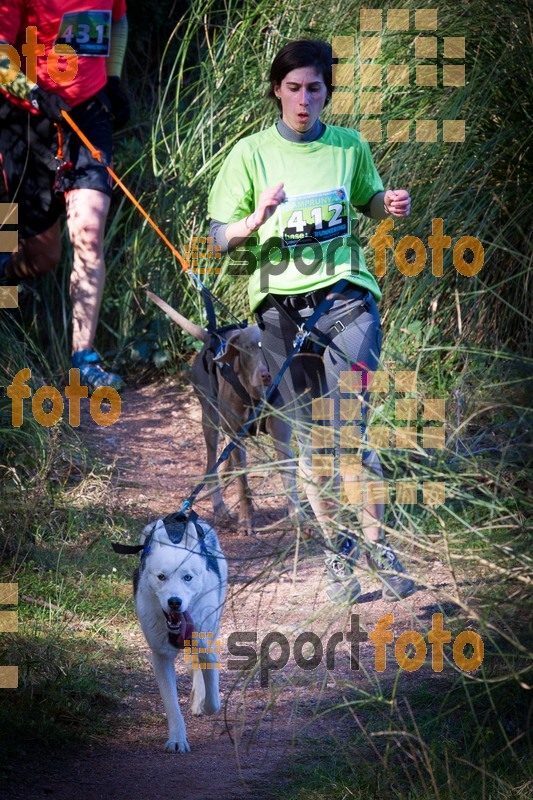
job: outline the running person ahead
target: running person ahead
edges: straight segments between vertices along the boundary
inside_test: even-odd
[[[127,39],[126,0],[0,0],[0,200],[18,203],[19,252],[13,257],[0,253],[0,281],[16,284],[17,280],[47,273],[59,263],[61,248],[59,218],[66,206],[68,232],[73,249],[70,291],[73,311],[72,366],[80,368],[81,380],[91,391],[103,385],[121,388],[122,379],[103,370],[93,346],[105,281],[104,234],[112,189],[107,170],[95,160],[62,118],[61,109],[69,111],[76,124],[111,164],[113,122],[117,128],[129,120],[129,104],[119,82]],[[58,60],[51,49],[60,43],[72,47],[78,57],[71,74],[62,72],[68,65],[65,57]],[[22,72],[7,72],[13,60],[13,47],[23,66],[30,65],[29,76]],[[59,160],[58,128],[60,124],[63,141],[63,159]],[[27,46],[36,56],[36,76],[31,75],[31,58]]]
[[[408,596],[416,588],[382,534],[383,506],[369,503],[361,508],[360,519],[364,540],[341,521],[338,484],[340,457],[339,427],[349,389],[340,381],[341,373],[357,369],[364,374],[377,369],[381,346],[381,329],[377,302],[382,296],[376,281],[366,267],[356,228],[356,209],[375,219],[409,215],[411,198],[405,189],[385,191],[367,144],[355,130],[324,124],[319,117],[332,92],[332,48],[324,42],[303,40],[289,43],[276,56],[270,70],[270,96],[275,99],[282,114],[276,125],[239,141],[225,160],[209,197],[209,214],[212,219],[211,234],[224,251],[243,244],[254,252],[260,265],[249,277],[249,299],[262,331],[262,344],[272,375],[276,375],[292,347],[298,324],[308,318],[342,278],[348,282],[316,324],[314,340],[292,363],[280,386],[282,397],[294,418],[300,453],[300,471],[309,501],[326,537],[330,597],[354,602],[361,590],[352,570],[363,542],[369,564],[381,576],[384,597],[396,599]],[[331,478],[312,475],[313,430],[321,424],[313,420],[311,400],[321,397],[332,399],[333,418],[322,422],[325,437],[320,452],[334,454],[338,493],[324,497],[324,490]],[[355,465],[349,478],[354,481],[383,478],[377,453],[367,449],[362,452],[362,474]],[[272,267],[265,243],[282,250],[283,267]]]

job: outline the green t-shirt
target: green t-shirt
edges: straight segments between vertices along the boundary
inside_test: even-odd
[[[227,157],[210,192],[208,208],[210,217],[225,223],[241,220],[255,209],[262,191],[283,182],[287,200],[247,241],[230,253],[232,259],[252,267],[249,283],[249,300],[253,311],[268,293],[290,295],[310,292],[344,278],[371,291],[378,301],[382,296],[375,279],[367,269],[357,232],[357,219],[354,207],[364,207],[377,192],[383,191],[383,184],[374,164],[369,146],[355,130],[328,125],[320,139],[311,142],[296,143],[285,140],[274,126],[239,141]]]

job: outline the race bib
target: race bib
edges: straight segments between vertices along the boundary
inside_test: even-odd
[[[350,232],[349,199],[343,186],[339,188],[317,193],[289,197],[285,202],[279,205],[277,211],[280,234],[285,246],[304,245],[331,240],[340,237],[347,236]]]
[[[111,18],[111,11],[83,11],[77,12],[65,13],[62,18],[59,31],[55,44],[66,44],[73,48],[78,56],[108,56],[110,48]]]

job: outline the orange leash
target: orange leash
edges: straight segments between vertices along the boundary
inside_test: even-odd
[[[93,158],[94,158],[105,166],[112,179],[118,184],[125,194],[153,228],[180,263],[183,270],[189,270],[190,267],[177,250],[168,239],[155,222],[140,204],[112,169],[105,162],[100,151],[96,149],[66,111],[62,110],[62,115],[89,150]]]

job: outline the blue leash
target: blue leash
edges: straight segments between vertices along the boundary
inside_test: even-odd
[[[315,324],[322,315],[327,312],[335,300],[334,295],[342,292],[348,284],[347,279],[342,279],[331,289],[330,298],[324,297],[311,316],[299,326],[298,330],[293,343],[293,349],[282,365],[275,379],[267,391],[265,396],[254,409],[245,424],[232,440],[223,450],[216,463],[203,479],[194,489],[189,496],[183,503],[179,513],[186,514],[190,511],[195,500],[206,484],[208,477],[216,472],[222,463],[226,460],[242,438],[247,435],[250,429],[262,412],[266,404],[277,389],[284,374],[294,358],[300,351],[304,343],[310,335]]]

